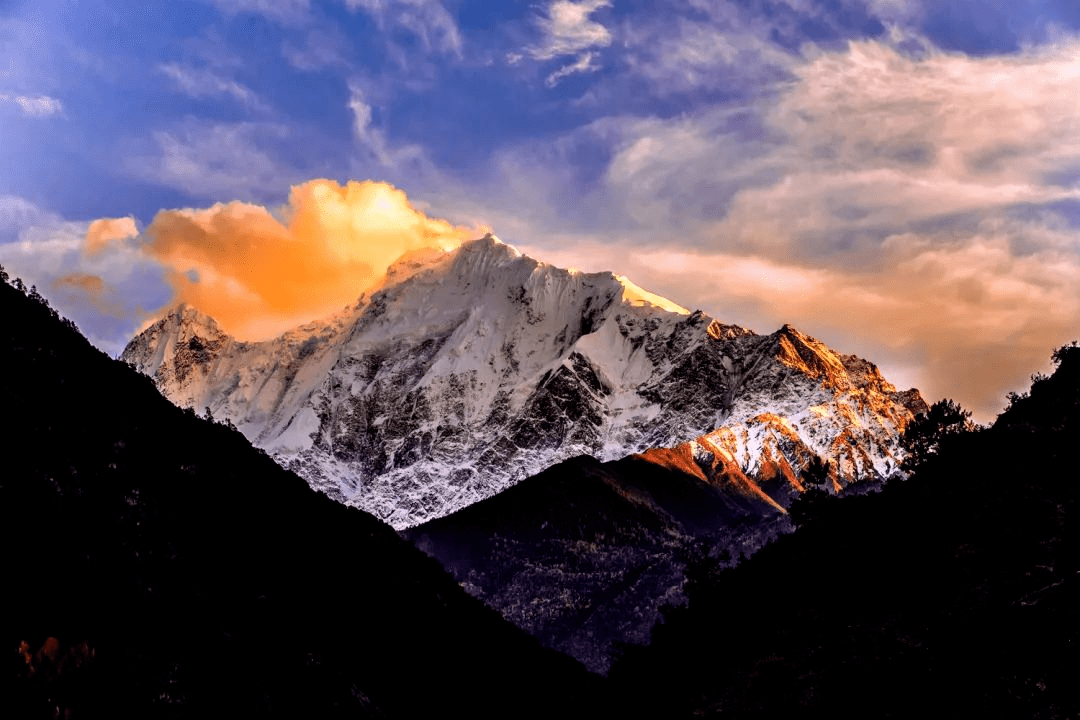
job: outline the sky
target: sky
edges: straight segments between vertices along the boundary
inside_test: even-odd
[[[399,254],[431,245],[447,248],[489,230],[539,260],[589,271],[612,270],[680,304],[767,334],[787,322],[843,351],[869,358],[899,387],[917,386],[930,401],[949,396],[989,421],[1036,372],[1048,370],[1051,349],[1080,337],[1080,7],[1074,0],[499,0],[175,0],[169,3],[0,0],[0,263],[40,291],[104,350],[115,356],[134,333],[177,301],[197,305],[239,338],[260,339],[352,303]]]

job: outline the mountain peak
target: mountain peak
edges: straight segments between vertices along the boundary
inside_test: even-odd
[[[181,302],[167,312],[162,321],[168,323],[175,323],[182,326],[203,328],[214,334],[222,334],[215,319],[209,315],[186,303]]]
[[[528,257],[489,234],[448,251],[419,250],[406,254],[388,270],[386,283],[366,300],[336,316],[262,343],[239,343],[218,331],[211,318],[184,307],[135,338],[123,353],[177,404],[202,408],[233,421],[251,440],[333,498],[362,507],[400,528],[443,515],[489,496],[561,460],[584,454],[610,461],[652,448],[677,446],[709,434],[750,476],[764,468],[788,468],[780,475],[794,478],[812,455],[836,457],[842,483],[890,476],[898,465],[898,438],[910,416],[911,398],[896,398],[872,364],[839,353],[788,325],[769,337],[719,322],[642,289],[622,275],[564,270]],[[782,422],[765,422],[763,413],[790,420],[797,433]],[[800,448],[796,456],[780,457],[791,448]]]
[[[625,275],[614,275],[615,279],[623,286],[623,300],[634,306],[650,305],[667,311],[682,315],[690,315],[689,310],[665,298],[645,290],[631,281]]]
[[[820,379],[830,387],[846,387],[850,385],[844,364],[840,356],[825,344],[803,333],[790,324],[786,323],[775,334],[779,347],[778,360],[782,363],[803,372],[811,378]]]

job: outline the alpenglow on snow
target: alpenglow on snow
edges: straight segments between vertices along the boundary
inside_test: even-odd
[[[700,462],[714,462],[718,453],[750,477],[779,474],[798,491],[799,473],[815,454],[833,461],[835,487],[898,475],[902,429],[925,405],[916,390],[897,392],[870,362],[838,352],[788,326],[764,336],[685,309],[609,272],[584,273],[540,263],[489,235],[449,251],[411,252],[389,269],[385,283],[339,313],[263,342],[239,342],[219,330],[214,320],[185,305],[175,308],[131,341],[121,357],[152,378],[171,401],[230,420],[256,445],[336,500],[365,509],[399,529],[454,512],[564,459],[587,453],[602,460],[689,442]]]

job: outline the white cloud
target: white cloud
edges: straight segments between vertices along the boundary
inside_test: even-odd
[[[525,56],[541,61],[573,55],[575,59],[552,72],[546,78],[547,87],[553,87],[562,79],[572,74],[584,72],[593,72],[599,69],[596,50],[612,45],[612,35],[608,28],[590,17],[598,10],[611,5],[610,0],[583,0],[579,3],[568,0],[553,0],[535,20],[542,35],[539,42],[525,47],[519,52],[508,53],[507,60],[512,64],[519,63]]]
[[[102,235],[102,222],[68,221],[39,209],[25,201],[9,198],[0,199],[0,217],[10,216],[12,208],[24,223],[15,241],[0,243],[0,262],[10,274],[37,288],[60,313],[75,320],[94,345],[113,356],[118,355],[145,315],[144,310],[153,310],[168,298],[160,264],[140,251],[134,241],[127,232],[115,232],[116,228],[132,225],[129,218],[111,221],[113,232]],[[111,235],[107,252],[87,252],[88,231],[97,224],[98,239]]]
[[[383,29],[392,26],[404,28],[416,36],[428,51],[435,50],[460,56],[462,48],[462,37],[456,21],[440,0],[346,0],[346,6],[351,10],[363,10],[370,14]]]
[[[1080,42],[1071,40],[1010,56],[969,57],[928,48],[914,58],[883,42],[858,42],[840,50],[791,55],[786,79],[734,106],[700,106],[669,118],[620,115],[595,121],[564,136],[499,154],[491,196],[515,213],[510,225],[495,213],[482,215],[506,239],[526,238],[543,258],[588,269],[614,268],[683,305],[700,307],[724,319],[767,330],[790,320],[844,350],[861,353],[912,378],[912,367],[922,367],[916,381],[933,398],[948,394],[988,418],[1001,407],[1006,391],[1022,388],[1031,372],[1045,366],[1049,350],[1080,334],[1080,133],[1080,106],[1073,100],[1080,81]],[[582,185],[574,149],[585,146],[594,158],[608,151],[600,182]]]
[[[1080,184],[1067,180],[1080,174],[1080,107],[1071,99],[1080,75],[1080,44],[1020,56],[977,59],[937,52],[920,59],[909,58],[881,43],[854,43],[845,51],[821,54],[791,69],[795,80],[784,85],[774,97],[759,98],[743,108],[707,108],[669,119],[619,118],[609,119],[615,150],[605,179],[616,200],[644,224],[686,226],[705,221],[711,234],[733,247],[761,248],[807,258],[822,252],[863,261],[852,242],[873,244],[898,228],[951,216],[1002,211],[1018,204],[1043,204],[1080,197]],[[689,206],[685,200],[712,196],[713,208]],[[829,250],[839,242],[848,243],[848,252],[837,255]]]
[[[146,181],[179,189],[195,197],[216,200],[222,198],[261,199],[278,194],[281,188],[301,179],[298,171],[280,160],[272,151],[273,147],[287,140],[289,132],[284,126],[266,122],[217,123],[192,119],[187,119],[168,129],[153,131],[150,147],[133,147],[128,152],[127,169],[135,176]]]
[[[633,75],[647,80],[649,92],[661,97],[676,93],[693,93],[720,88],[738,88],[742,93],[760,94],[788,76],[789,68],[801,61],[801,57],[778,46],[771,37],[776,26],[759,18],[754,18],[734,4],[716,3],[702,9],[705,17],[663,16],[627,26],[623,32],[624,60]]]
[[[367,100],[364,92],[358,82],[349,82],[350,95],[347,106],[353,115],[353,135],[360,146],[384,168],[396,168],[409,161],[427,164],[422,148],[412,143],[399,146],[391,146],[382,130],[376,127],[374,123],[372,106]]]
[[[177,63],[159,64],[158,71],[169,77],[176,89],[192,98],[228,97],[253,109],[265,110],[265,105],[252,90],[236,81],[223,77],[210,70],[185,67]]]
[[[544,34],[542,42],[527,49],[527,54],[536,59],[545,60],[561,56],[574,54],[595,47],[608,47],[612,41],[611,33],[605,26],[589,17],[597,10],[611,5],[610,0],[583,0],[577,3],[566,0],[555,0],[546,9],[546,14],[538,19],[538,23]]]
[[[0,94],[0,101],[13,103],[19,106],[23,113],[32,117],[46,117],[58,114],[63,112],[63,103],[58,99],[43,95],[22,95]]]
[[[546,79],[545,84],[549,87],[553,87],[558,84],[561,80],[573,74],[579,73],[594,72],[601,68],[595,61],[595,54],[591,52],[584,52],[575,61],[558,69],[550,74]]]
[[[37,225],[52,225],[60,222],[60,218],[54,214],[44,210],[32,202],[21,197],[10,195],[0,195],[0,243],[9,242],[18,238],[22,232]]]

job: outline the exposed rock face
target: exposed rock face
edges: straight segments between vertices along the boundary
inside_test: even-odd
[[[232,420],[253,443],[336,499],[366,509],[400,529],[465,507],[562,460],[584,454],[607,460],[690,441],[689,452],[703,468],[719,462],[735,466],[774,501],[798,490],[798,472],[814,453],[834,461],[835,487],[898,474],[900,434],[914,411],[926,407],[916,391],[897,392],[870,362],[836,352],[789,326],[764,336],[686,310],[610,273],[585,273],[554,268],[487,236],[449,252],[414,253],[391,268],[383,287],[334,316],[261,343],[241,343],[220,332],[213,320],[182,306],[132,340],[122,357],[150,376],[173,402]]]

